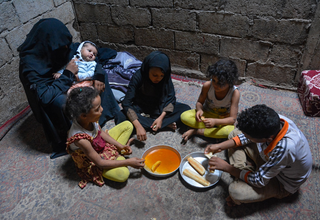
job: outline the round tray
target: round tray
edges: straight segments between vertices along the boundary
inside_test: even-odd
[[[180,164],[179,171],[181,175],[185,182],[194,187],[201,188],[208,188],[214,185],[220,180],[223,171],[217,170],[216,169],[214,173],[209,172],[207,168],[208,168],[208,164],[209,160],[204,154],[203,152],[193,152],[184,157]],[[210,186],[204,186],[190,178],[184,175],[183,174],[184,169],[188,169],[193,170],[196,172],[193,167],[189,164],[188,159],[190,156],[192,157],[200,163],[206,170],[205,174],[203,176],[206,180],[210,182]]]

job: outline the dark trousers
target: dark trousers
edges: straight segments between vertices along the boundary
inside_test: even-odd
[[[175,105],[174,110],[172,113],[166,114],[165,118],[163,119],[161,131],[163,129],[174,122],[178,122],[180,119],[180,115],[185,111],[191,109],[190,106],[187,105],[182,103],[176,102]],[[138,120],[143,127],[147,130],[151,130],[151,128],[150,128],[152,124],[156,119],[158,117],[153,117],[153,118],[142,116],[141,113],[136,113],[138,117]],[[118,124],[128,119],[124,113],[123,111],[119,111],[117,115],[115,117],[115,123]]]

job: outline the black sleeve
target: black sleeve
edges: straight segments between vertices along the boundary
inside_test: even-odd
[[[95,71],[93,78],[95,80],[97,80],[103,83],[105,83],[105,79],[106,75],[105,77],[106,74],[102,67],[102,65],[98,63],[96,66]]]
[[[133,109],[133,102],[136,95],[137,89],[141,86],[142,80],[141,73],[139,69],[132,77],[129,83],[127,92],[126,93],[124,100],[122,102],[122,106],[125,114],[127,115],[127,113],[129,109]]]
[[[31,90],[36,90],[37,94],[38,97],[42,104],[47,105],[47,104],[51,104],[54,99],[58,96],[67,92],[74,80],[74,76],[73,73],[68,70],[64,70],[63,74],[57,79],[54,79],[50,74],[50,77],[46,76],[41,76],[36,72],[33,71],[28,73],[26,76],[27,81],[28,79],[29,85]]]

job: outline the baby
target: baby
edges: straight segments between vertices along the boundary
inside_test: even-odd
[[[91,86],[93,85],[93,81],[91,81],[93,77],[97,63],[96,63],[95,59],[98,53],[97,48],[95,44],[89,41],[84,41],[78,47],[76,55],[74,55],[73,60],[74,58],[78,67],[78,72],[79,73],[75,74],[76,79],[76,82],[82,82],[80,83],[76,83],[72,86],[68,92],[68,94],[71,89],[81,86],[81,87],[86,86]],[[63,71],[63,70],[61,70],[56,73],[53,74],[53,78],[58,79],[61,75]]]

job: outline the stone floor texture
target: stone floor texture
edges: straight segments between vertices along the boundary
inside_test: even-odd
[[[291,118],[304,133],[309,142],[313,157],[313,170],[310,177],[296,194],[283,200],[271,199],[263,202],[230,207],[226,205],[225,199],[228,195],[228,186],[232,180],[229,174],[223,173],[219,182],[211,188],[203,190],[189,186],[182,178],[178,171],[168,178],[156,178],[151,176],[143,170],[139,171],[130,168],[131,174],[129,179],[125,184],[120,184],[109,181],[102,187],[89,183],[82,191],[78,186],[79,178],[76,173],[74,163],[69,155],[50,160],[51,149],[46,141],[41,125],[37,123],[31,112],[18,120],[0,141],[0,219],[86,219],[121,219],[125,220],[134,219],[148,220],[153,219],[161,220],[172,219],[256,219],[319,219],[320,213],[320,181],[319,168],[320,156],[318,146],[320,142],[320,118],[306,117],[303,113],[296,92],[260,88],[247,82],[238,86],[241,94],[239,110],[258,104],[263,103],[273,108],[279,113]],[[152,146],[164,144],[176,148],[183,157],[192,152],[203,151],[208,142],[215,141],[199,137],[195,137],[189,140],[186,145],[181,145],[181,135],[188,127],[182,126],[176,131],[165,131],[154,134],[148,133],[148,139],[144,143],[136,142],[132,145],[133,157],[141,157],[144,151]],[[187,82],[179,80],[174,80],[175,88],[178,101],[188,103],[193,109],[201,89],[201,82]],[[111,119],[104,128],[110,128],[115,124]],[[225,155],[222,151],[218,156],[225,159]]]

